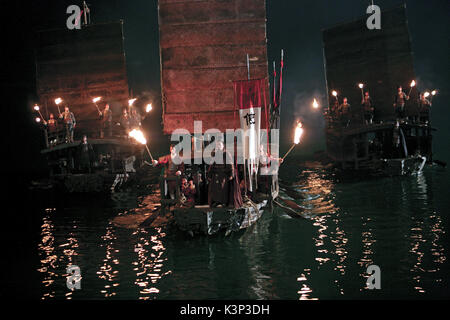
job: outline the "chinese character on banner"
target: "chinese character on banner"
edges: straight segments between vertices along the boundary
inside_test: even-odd
[[[258,80],[240,81],[234,82],[235,100],[236,109],[239,109],[240,122],[244,135],[243,143],[244,151],[244,157],[248,162],[250,175],[257,171],[260,142],[261,116],[261,110],[265,103],[265,97],[266,83],[265,79],[260,79]],[[250,184],[250,190],[252,190],[251,182]],[[250,181],[252,180],[250,176]]]

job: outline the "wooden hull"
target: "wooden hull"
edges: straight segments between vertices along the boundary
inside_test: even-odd
[[[130,178],[130,174],[95,173],[90,174],[78,174],[56,175],[51,178],[51,183],[54,189],[60,192],[69,193],[110,193],[118,190],[126,184]]]
[[[193,235],[195,234],[212,235],[217,234],[224,231],[226,235],[230,233],[245,229],[254,224],[262,216],[263,208],[267,206],[268,200],[261,201],[253,206],[247,203],[243,207],[238,209],[220,208],[210,208],[207,206],[197,206],[193,208],[176,208],[174,211],[175,222],[178,228]]]

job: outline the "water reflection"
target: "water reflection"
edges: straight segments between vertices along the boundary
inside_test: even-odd
[[[366,267],[372,264],[379,265],[382,273],[382,290],[377,294],[383,298],[404,298],[422,296],[439,297],[448,281],[447,245],[445,239],[447,216],[443,214],[447,206],[439,197],[442,187],[433,175],[427,174],[406,178],[336,183],[334,175],[320,169],[308,170],[302,172],[290,186],[294,193],[285,190],[284,196],[289,197],[303,208],[306,219],[287,218],[278,208],[273,215],[267,211],[258,222],[242,234],[223,238],[187,238],[179,235],[175,229],[165,228],[139,227],[140,223],[128,230],[109,222],[118,215],[126,217],[155,210],[156,200],[147,195],[139,198],[136,204],[127,206],[127,197],[123,196],[120,209],[81,207],[71,209],[67,212],[48,209],[44,211],[38,227],[40,232],[38,247],[40,260],[33,266],[41,275],[41,298],[78,299],[83,298],[122,299],[302,299],[364,298],[374,293],[365,287]],[[71,265],[78,265],[83,273],[82,290],[72,291],[66,287],[66,268]]]
[[[120,262],[119,258],[120,254],[120,250],[115,248],[115,242],[117,241],[117,237],[115,234],[115,230],[111,222],[107,226],[105,235],[101,236],[102,241],[100,245],[101,248],[105,248],[105,257],[102,262],[99,269],[96,273],[100,279],[104,282],[106,282],[101,289],[100,292],[105,298],[113,297],[117,295],[117,290],[120,284],[119,281],[119,273],[118,266]]]
[[[171,274],[171,270],[164,272],[163,271],[164,262],[168,259],[165,256],[166,249],[163,242],[166,235],[162,230],[162,228],[155,228],[154,230],[156,234],[152,235],[147,230],[140,228],[133,233],[137,240],[133,250],[135,251],[137,260],[132,263],[134,267],[133,269],[136,273],[135,285],[139,286],[139,299],[144,300],[155,299],[161,290],[157,288],[157,283],[165,276]]]
[[[72,220],[72,225],[68,226],[69,230],[65,230],[64,235],[56,239],[55,235],[56,231],[52,218],[57,209],[52,208],[45,210],[45,214],[42,219],[41,232],[41,240],[38,245],[40,261],[40,267],[36,270],[42,274],[43,292],[41,298],[43,300],[56,297],[57,293],[63,293],[66,299],[72,299],[72,295],[73,291],[64,286],[66,278],[70,275],[60,270],[65,270],[69,267],[76,264],[74,261],[76,256],[78,256],[79,244],[76,236],[77,222]],[[61,241],[62,243],[58,245]]]

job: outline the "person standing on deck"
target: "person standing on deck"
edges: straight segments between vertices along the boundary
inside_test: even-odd
[[[224,144],[222,141],[218,141],[214,152],[213,153],[213,157],[217,155],[221,157],[222,163],[214,163],[210,165],[207,174],[207,178],[209,182],[208,193],[208,203],[211,208],[216,207],[226,207],[230,205],[231,201],[230,196],[233,186],[232,180],[235,176],[235,172],[232,158],[229,152],[224,149]]]
[[[410,100],[409,99],[409,96],[404,93],[401,85],[400,87],[399,85],[397,94],[395,96],[393,105],[395,109],[395,111],[397,118],[402,119],[405,117],[405,109],[406,101]]]
[[[57,121],[54,117],[54,113],[50,113],[48,121],[44,121],[44,125],[46,126],[47,134],[48,141],[50,146],[52,146],[58,143],[58,125]]]
[[[70,111],[68,105],[67,107],[66,105],[65,110],[61,115],[60,113],[60,119],[63,119],[65,125],[66,131],[66,143],[72,143],[75,141],[73,140],[74,134],[74,129],[76,126],[76,120],[74,114]]]
[[[368,91],[366,91],[361,103],[364,109],[364,116],[365,124],[372,124],[373,120],[374,112],[374,105],[372,100],[370,96]]]
[[[176,152],[174,145],[170,145],[170,154],[160,158],[159,160],[154,160],[152,165],[157,166],[158,164],[162,164],[165,166],[164,171],[164,178],[171,178],[167,182],[167,192],[161,190],[166,196],[168,195],[173,201],[176,197],[176,190],[180,187],[177,182],[176,178],[181,176],[184,171],[184,165],[179,157]]]
[[[79,146],[79,162],[80,170],[83,172],[87,173],[91,173],[91,164],[93,161],[94,153],[92,145],[89,143],[86,135],[84,135],[82,139],[82,141]]]
[[[258,173],[258,188],[260,192],[267,194],[271,192],[272,178],[273,174],[277,173],[279,167],[283,162],[283,158],[275,158],[269,155],[264,149],[264,145],[262,143],[260,146],[260,155],[259,159],[260,161]]]
[[[131,121],[131,119],[128,113],[127,109],[124,109],[120,119],[119,124],[124,132],[122,133],[127,136],[128,136],[128,132],[130,131]]]
[[[141,117],[140,115],[134,107],[130,109],[130,127],[131,129],[135,128],[139,128],[141,125]]]
[[[99,112],[101,122],[101,126],[100,137],[102,140],[105,136],[105,131],[106,133],[106,137],[111,137],[112,135],[112,112],[108,103],[107,103],[103,112]]]
[[[429,119],[430,109],[432,105],[430,101],[427,99],[426,99],[424,94],[422,93],[420,94],[419,103],[419,121],[422,123],[428,123],[429,121]]]
[[[339,112],[342,126],[348,127],[350,120],[350,109],[351,105],[349,103],[348,105],[348,100],[345,96],[343,99],[343,103],[339,106]]]

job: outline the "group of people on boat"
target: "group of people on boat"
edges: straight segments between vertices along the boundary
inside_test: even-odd
[[[352,110],[347,97],[343,97],[341,105],[339,99],[336,95],[333,100],[333,104],[330,106],[329,111],[331,117],[334,122],[339,124],[344,127],[348,127],[352,119]],[[402,86],[398,86],[394,99],[393,105],[395,112],[396,120],[401,121],[407,118],[406,114],[407,104],[411,97],[404,92]],[[430,117],[431,101],[429,101],[424,93],[419,93],[418,102],[419,109],[417,115],[412,117],[411,121],[418,123],[428,124]],[[360,104],[363,117],[363,124],[372,124],[373,122],[375,110],[375,105],[370,95],[369,91],[365,91]]]
[[[103,110],[98,110],[99,118],[99,128],[94,128],[95,133],[90,135],[98,135],[101,139],[113,137],[114,124],[118,126],[121,136],[128,137],[128,132],[133,129],[141,126],[142,117],[136,109],[135,107],[124,108],[122,113],[117,122],[114,122],[113,113],[108,102],[106,103]],[[61,143],[74,143],[74,133],[77,123],[75,115],[67,105],[57,119],[54,114],[50,113],[48,119],[42,122],[47,135],[47,139],[49,148]]]
[[[174,145],[170,145],[170,154],[153,161],[153,166],[164,165],[163,177],[164,183],[161,187],[161,191],[164,197],[174,200],[178,197],[183,206],[192,207],[198,204],[206,203],[212,208],[218,207],[229,208],[237,208],[241,207],[243,203],[244,195],[251,199],[256,192],[249,192],[249,187],[245,180],[240,178],[243,174],[243,165],[236,165],[231,155],[225,148],[223,141],[217,141],[215,149],[211,155],[215,158],[217,154],[224,161],[215,161],[207,167],[204,173],[199,166],[188,171],[177,153]],[[264,171],[276,161],[278,165],[284,161],[279,158],[274,158],[268,155],[261,149],[260,160],[260,164],[258,172],[258,191],[267,193],[270,190],[271,176]]]

